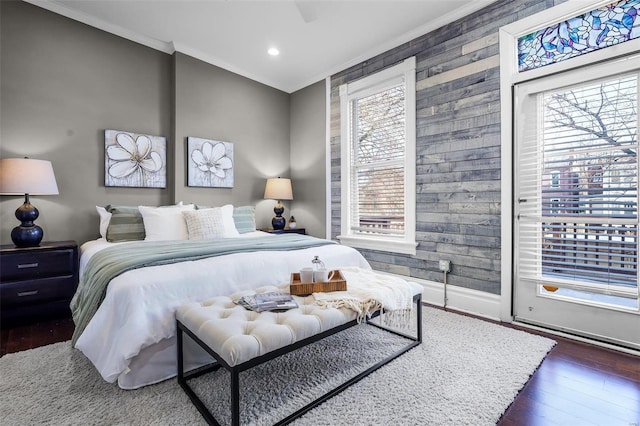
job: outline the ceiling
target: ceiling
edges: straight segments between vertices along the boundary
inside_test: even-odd
[[[91,0],[25,0],[31,3],[68,17],[167,53],[180,52],[289,93],[296,91],[344,69],[433,30],[484,7],[496,0],[356,0],[352,1],[282,0]],[[270,56],[266,50],[275,46],[281,53],[277,56]]]

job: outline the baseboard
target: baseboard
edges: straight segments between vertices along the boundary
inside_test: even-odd
[[[466,313],[496,321],[500,321],[500,311],[501,297],[497,295],[447,284],[446,292],[448,301],[446,305],[447,309]],[[640,357],[640,351],[628,347],[620,346],[543,327],[517,321],[511,323],[522,327],[535,330],[569,339],[583,342]],[[381,273],[398,277],[415,282],[423,286],[422,301],[435,306],[444,307],[445,288],[443,283],[395,274],[382,271],[376,271]]]
[[[592,339],[558,330],[551,329],[546,327],[519,321],[515,319],[511,324],[525,328],[543,332],[551,335],[563,337],[572,340],[582,342],[589,344],[632,355],[640,358],[640,351],[626,346],[618,345],[599,340]]]
[[[446,287],[446,308],[471,314],[500,322],[500,305],[501,301],[500,296],[480,291],[465,288],[448,284]],[[382,271],[378,272],[399,277],[419,284],[423,286],[422,301],[436,306],[445,307],[445,286],[443,283],[412,277],[403,276]]]

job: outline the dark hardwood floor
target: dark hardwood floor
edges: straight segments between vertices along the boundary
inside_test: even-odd
[[[18,352],[63,341],[69,340],[73,334],[74,328],[74,324],[71,318],[67,317],[61,317],[32,323],[25,325],[8,325],[3,323],[0,332],[0,356],[10,353]]]
[[[555,339],[558,342],[498,422],[500,426],[547,425],[565,425],[640,426],[640,358],[623,353],[539,332],[533,332]],[[62,318],[2,329],[0,333],[0,355],[29,349],[70,339],[74,328],[72,319]]]
[[[636,426],[640,425],[640,357],[544,333],[536,333],[554,339],[557,343],[505,413],[498,424],[502,426],[543,425],[569,425]]]

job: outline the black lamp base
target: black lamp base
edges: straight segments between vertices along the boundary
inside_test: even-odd
[[[284,208],[280,202],[278,200],[278,202],[274,208],[274,212],[276,215],[272,220],[272,226],[274,230],[280,230],[284,229],[286,223],[286,219],[282,216],[283,211],[284,213]]]
[[[30,204],[29,199],[29,195],[25,193],[25,202],[16,210],[15,215],[17,219],[21,221],[20,226],[14,228],[11,233],[11,238],[15,245],[20,248],[31,247],[37,247],[43,239],[43,229],[33,223],[38,218],[39,213],[36,207]]]
[[[286,223],[286,219],[281,216],[277,216],[272,219],[272,228],[275,230],[280,230],[284,229]]]
[[[38,247],[43,238],[43,232],[42,228],[36,225],[28,226],[21,226],[23,225],[13,228],[11,235],[11,239],[18,248],[34,247]]]

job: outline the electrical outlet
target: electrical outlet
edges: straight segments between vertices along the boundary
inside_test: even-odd
[[[451,270],[451,261],[447,260],[440,260],[439,263],[439,267],[440,271],[446,272],[450,272]]]

